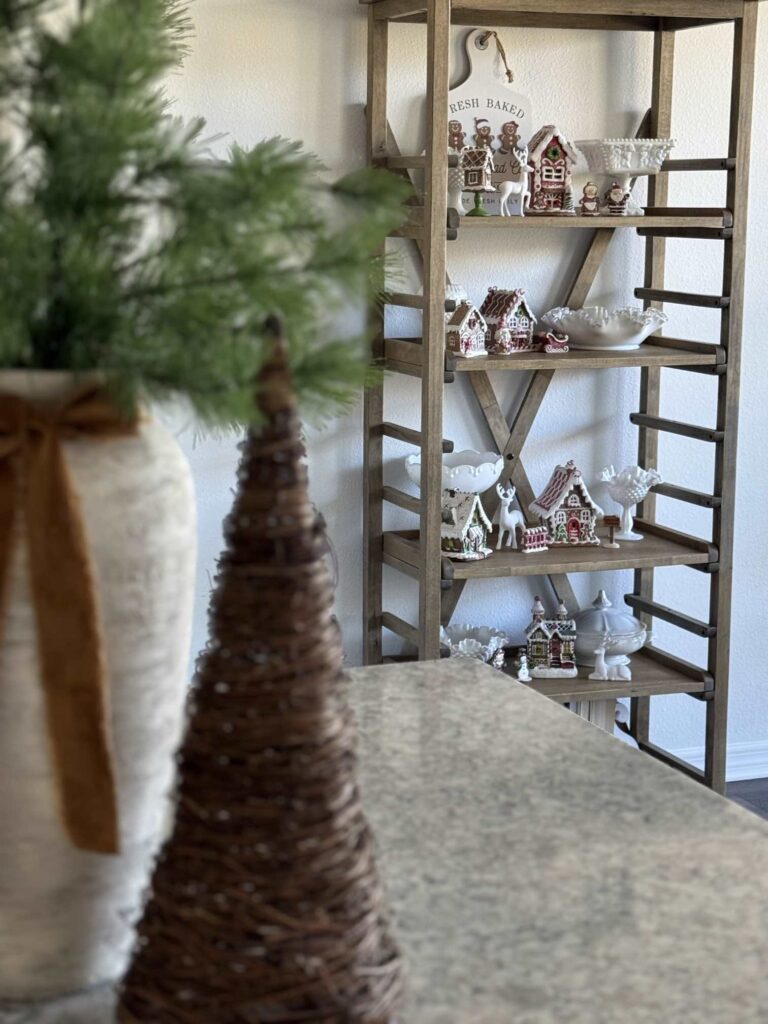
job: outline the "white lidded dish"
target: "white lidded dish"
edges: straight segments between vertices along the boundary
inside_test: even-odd
[[[591,606],[573,615],[576,624],[577,636],[575,646],[577,664],[595,666],[595,650],[602,646],[606,648],[606,661],[607,665],[629,664],[629,655],[641,649],[648,639],[648,630],[644,623],[632,615],[629,611],[613,607],[604,590],[601,589]]]

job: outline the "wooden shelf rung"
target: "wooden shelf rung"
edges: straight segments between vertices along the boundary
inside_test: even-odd
[[[385,302],[389,305],[423,310],[424,306],[424,294],[406,293],[395,292],[388,295]],[[456,301],[452,299],[445,299],[444,307],[446,312],[454,312],[456,308]]]
[[[661,172],[715,171],[731,170],[735,168],[735,158],[725,157],[721,158],[683,159],[668,159],[661,165]]]
[[[418,515],[421,513],[422,507],[421,500],[397,488],[385,484],[382,490],[382,496],[383,500]]]
[[[714,443],[722,443],[724,436],[724,431],[711,428],[707,428],[672,420],[643,413],[636,412],[630,414],[630,422],[641,427],[679,435],[703,441]]]
[[[380,433],[384,436],[392,438],[415,446],[420,448],[423,444],[423,437],[422,432],[390,422],[384,422],[379,427]],[[454,451],[454,443],[446,438],[441,441],[443,453],[449,453]]]
[[[692,340],[674,338],[666,336],[653,336],[646,344],[666,348],[711,355],[717,364],[726,364],[727,354],[725,349],[720,343],[710,343]]]
[[[388,612],[383,612],[381,619],[382,627],[387,629],[404,639],[415,646],[419,647],[419,630],[395,614]]]
[[[677,757],[648,741],[638,740],[638,746],[640,750],[654,757],[669,766],[687,775],[696,781],[705,784],[705,773],[691,764]]]
[[[638,517],[634,520],[639,532],[650,535],[706,553],[709,565],[717,563],[719,556],[718,548],[712,542],[678,531],[659,523]],[[703,571],[711,571],[709,566],[698,566]]]
[[[689,207],[649,206],[644,208],[646,217],[664,218],[666,217],[680,219],[708,219],[715,218],[720,221],[722,227],[729,228],[733,226],[733,215],[731,209],[720,207]],[[701,226],[702,227],[712,225],[691,223],[691,227]]]
[[[714,509],[721,507],[722,499],[719,495],[714,495],[667,483],[659,483],[653,489],[654,493],[701,507]]]
[[[646,228],[642,227],[637,229],[637,234],[642,237],[695,239],[712,240],[724,240],[732,238],[734,230],[730,227],[702,228],[689,228],[683,227],[677,228],[655,227]]]
[[[703,692],[707,693],[712,691],[715,685],[713,676],[705,669],[675,655],[649,644],[642,648],[642,653],[655,662],[674,672],[685,676],[694,681],[703,683],[706,688]]]
[[[726,296],[707,295],[694,293],[674,291],[668,289],[638,287],[633,291],[636,298],[652,301],[667,302],[692,306],[723,309],[730,305],[730,298]]]
[[[717,629],[715,625],[704,622],[637,594],[631,593],[625,595],[625,602],[636,612],[642,612],[653,617],[658,618],[700,637],[709,638],[717,636]]]
[[[380,164],[388,169],[393,170],[424,169],[426,165],[426,156],[412,156],[403,155],[399,156],[389,156],[381,159]],[[454,168],[458,167],[459,161],[459,154],[448,154],[448,168]]]
[[[405,224],[398,229],[392,232],[390,237],[401,237],[419,240],[424,238],[425,228],[424,206],[407,207],[409,216]],[[458,235],[458,229],[461,219],[455,209],[449,208],[446,217],[446,236],[448,240],[455,240]]]

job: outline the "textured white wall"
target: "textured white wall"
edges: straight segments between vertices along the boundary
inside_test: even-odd
[[[194,6],[196,36],[186,68],[169,83],[180,115],[204,114],[211,129],[247,145],[274,133],[302,139],[336,173],[364,163],[365,15],[352,0],[199,0]],[[765,267],[768,262],[768,214],[765,207],[768,109],[768,59],[765,55],[766,15],[762,13],[763,51],[758,68],[746,309],[738,495],[730,741],[734,751],[768,747],[768,667],[749,646],[749,634],[760,635],[753,621],[768,601],[768,540],[757,514],[768,488],[763,442],[768,424],[762,325],[766,318]],[[501,33],[516,76],[515,87],[532,97],[537,124],[555,120],[572,138],[634,134],[650,94],[651,38],[643,35],[505,29]],[[590,482],[607,462],[619,466],[635,460],[636,433],[626,416],[636,405],[638,370],[559,374],[538,420],[524,457],[535,487],[544,483],[554,463],[574,456]],[[337,604],[350,663],[359,663],[361,648],[361,410],[309,438],[313,496],[327,518],[342,569]],[[525,233],[475,232],[449,247],[451,274],[479,301],[489,284],[524,286],[539,313],[560,302],[587,239],[577,234],[543,230]],[[725,155],[731,28],[724,26],[679,34],[673,132],[679,141],[675,156]],[[220,523],[229,506],[237,455],[233,439],[196,441],[191,424],[181,437],[192,457],[200,504],[201,556],[196,645],[205,640],[205,608],[211,571],[220,543]],[[419,25],[392,29],[391,120],[404,152],[421,149],[425,30]],[[456,619],[516,628],[524,626],[536,584],[523,581],[488,581],[466,589]],[[722,247],[709,241],[671,242],[668,284],[672,288],[719,292]],[[714,424],[714,380],[704,376],[664,370],[662,414],[708,425]],[[618,238],[591,298],[614,305],[631,300],[633,286],[642,283],[642,242],[629,231]],[[699,748],[703,741],[703,706],[684,697],[669,697],[654,703],[653,737],[673,749]],[[664,437],[659,467],[668,481],[710,490],[713,461],[705,444]],[[446,390],[446,432],[460,446],[487,448],[489,441],[464,380]],[[690,569],[660,569],[658,598],[706,618],[706,578]],[[678,175],[671,202],[681,205],[720,205],[724,198],[722,175]],[[387,418],[418,427],[418,381],[393,377],[387,385]],[[715,313],[670,307],[670,335],[715,340],[718,326]],[[600,584],[617,600],[632,587],[631,573],[575,578],[580,597],[590,599]],[[661,498],[662,515],[670,525],[706,531],[709,514]],[[415,585],[387,573],[387,605],[407,618],[415,612]],[[704,657],[703,642],[661,624],[658,637],[694,659]],[[407,488],[401,458],[411,449],[387,441],[388,480]],[[521,384],[511,374],[495,376],[506,409],[514,408]],[[464,29],[454,35],[454,81],[462,77]],[[418,334],[418,321],[402,317],[390,323],[391,330]],[[412,525],[409,515],[388,509],[387,526]]]

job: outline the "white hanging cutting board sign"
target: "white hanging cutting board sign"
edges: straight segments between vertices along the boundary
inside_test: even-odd
[[[501,49],[497,44],[497,37],[486,29],[474,29],[467,34],[465,44],[470,70],[467,79],[449,92],[449,152],[455,153],[466,147],[491,147],[494,165],[492,180],[494,185],[513,178],[519,170],[512,151],[515,145],[526,144],[534,133],[532,106],[530,99],[514,89],[508,80]],[[500,200],[498,193],[482,194],[482,206],[491,214],[499,214]]]

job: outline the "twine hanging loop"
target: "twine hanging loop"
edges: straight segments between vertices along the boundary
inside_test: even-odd
[[[508,82],[511,83],[514,81],[514,75],[509,65],[504,46],[497,31],[493,30],[485,33],[480,37],[479,42],[483,49],[487,44],[489,39],[494,37],[498,53],[504,66]]]

